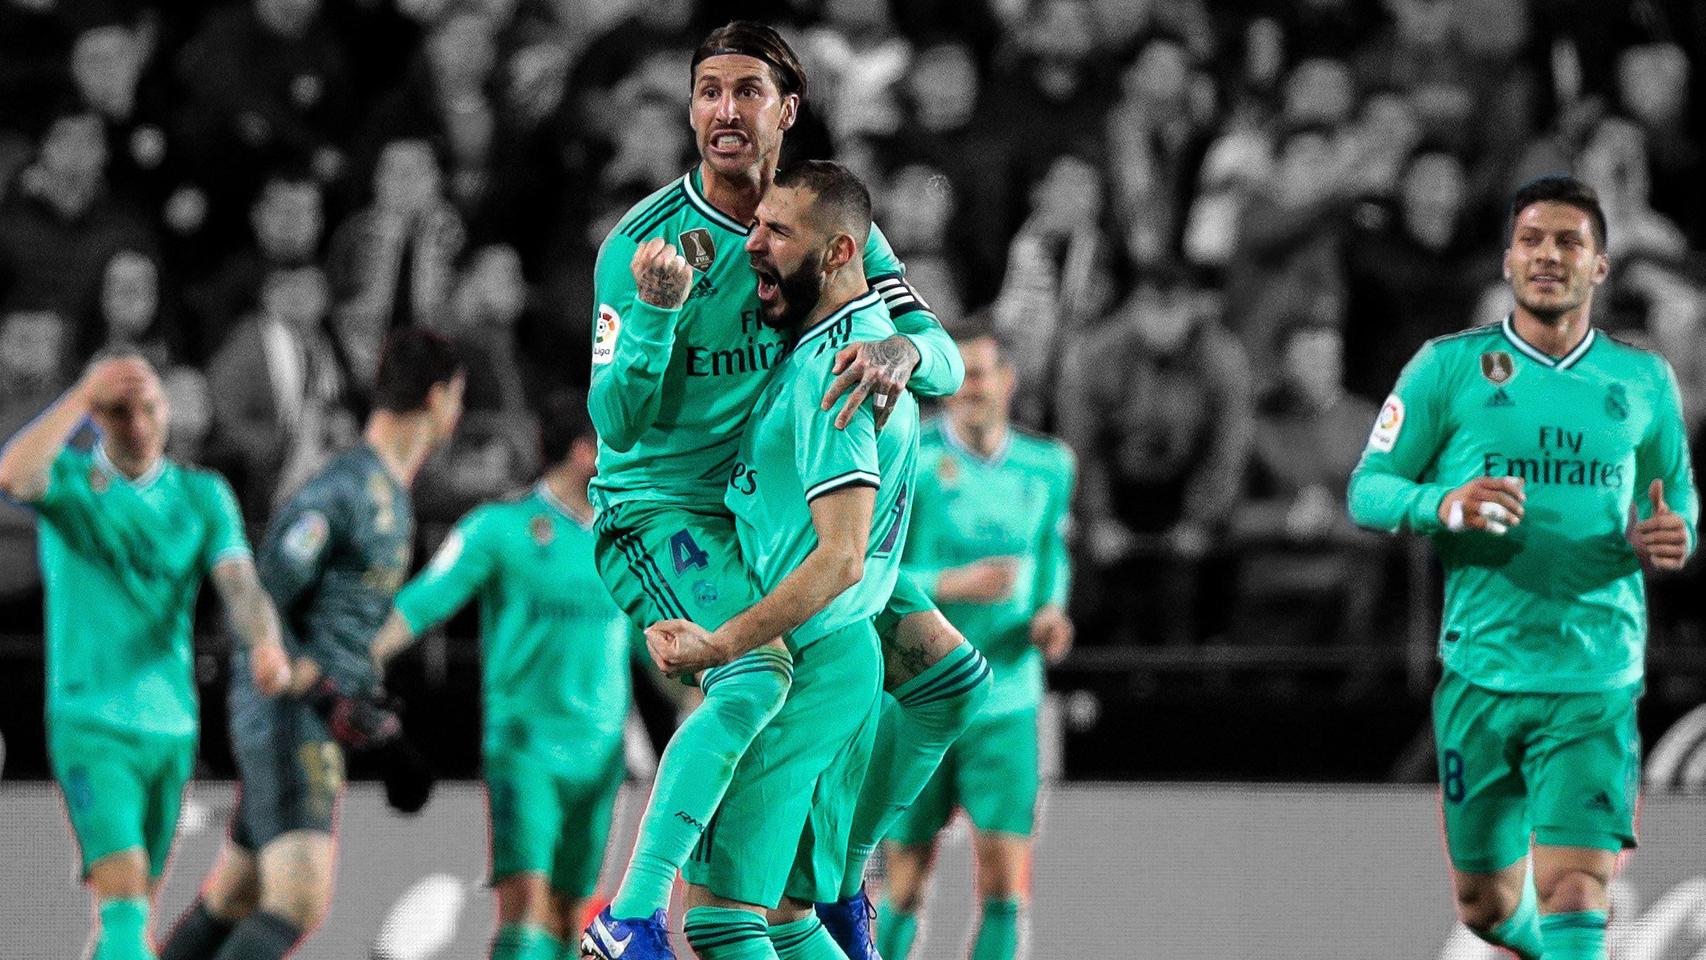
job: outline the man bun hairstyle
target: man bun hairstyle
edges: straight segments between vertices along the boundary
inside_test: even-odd
[[[827,218],[852,235],[859,251],[863,251],[872,225],[872,201],[869,191],[860,179],[848,168],[830,160],[804,160],[792,164],[778,171],[773,182],[776,188],[805,189],[814,194],[813,215]]]
[[[694,52],[690,67],[690,76],[695,83],[698,64],[712,57],[726,55],[740,55],[752,57],[765,63],[770,67],[777,86],[784,95],[795,94],[805,101],[808,87],[805,71],[795,52],[773,27],[752,21],[735,20],[711,32]]]
[[[1589,215],[1598,253],[1606,252],[1608,241],[1607,221],[1596,191],[1590,186],[1572,176],[1561,174],[1552,174],[1536,178],[1520,186],[1513,195],[1508,212],[1507,241],[1514,235],[1516,220],[1527,207],[1540,202],[1556,202],[1573,206]]]
[[[410,327],[393,332],[387,339],[380,360],[375,382],[373,404],[375,409],[396,413],[416,412],[426,408],[432,387],[450,382],[465,369],[456,347],[445,337],[422,328]]]

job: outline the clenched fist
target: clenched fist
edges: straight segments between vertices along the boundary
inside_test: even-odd
[[[692,269],[674,246],[658,237],[639,245],[631,262],[631,269],[636,285],[638,297],[645,303],[664,309],[678,309],[685,303],[692,281]]]

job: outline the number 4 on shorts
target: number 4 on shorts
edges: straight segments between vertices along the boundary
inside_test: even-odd
[[[669,543],[675,573],[679,575],[690,569],[708,567],[709,555],[699,547],[688,530],[681,530],[671,537]]]

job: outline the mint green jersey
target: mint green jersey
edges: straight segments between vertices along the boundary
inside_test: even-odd
[[[1030,640],[1030,618],[1047,605],[1065,606],[1070,584],[1070,557],[1065,541],[1076,471],[1073,453],[1060,441],[1010,428],[995,454],[987,459],[965,445],[944,416],[927,423],[922,430],[914,505],[902,568],[919,586],[934,596],[943,571],[990,558],[1015,558],[1019,566],[1012,594],[994,603],[939,602],[941,613],[985,655],[994,673],[993,690],[981,713],[987,716],[1034,708],[1041,703],[1044,688],[1042,655]]]
[[[1409,362],[1380,414],[1348,491],[1351,517],[1360,525],[1391,531],[1407,528],[1431,535],[1447,575],[1439,651],[1443,663],[1473,683],[1495,691],[1567,693],[1606,691],[1628,686],[1642,678],[1646,631],[1644,583],[1637,558],[1624,533],[1631,504],[1648,517],[1650,481],[1662,478],[1668,505],[1685,518],[1693,547],[1698,507],[1675,376],[1662,358],[1592,330],[1572,353],[1556,360],[1522,340],[1508,317],[1503,324],[1434,339]],[[1446,494],[1476,476],[1522,477],[1526,496],[1524,519],[1505,534],[1444,531],[1436,513]]]
[[[702,196],[699,167],[642,201],[627,213],[601,246],[596,265],[594,334],[589,411],[600,437],[598,471],[590,496],[597,510],[627,500],[663,501],[692,509],[722,510],[723,493],[748,414],[766,384],[768,370],[787,352],[779,334],[761,323],[755,280],[744,245],[750,229],[720,212]],[[929,397],[957,391],[964,366],[952,341],[902,276],[904,268],[879,230],[873,227],[864,254],[865,275],[889,308],[894,329],[909,336],[921,354],[911,389]],[[662,310],[639,300],[629,264],[638,245],[660,236],[675,246],[693,267],[696,282],[680,310]]]
[[[39,559],[44,581],[46,624],[46,711],[49,722],[70,721],[111,729],[193,738],[199,726],[192,666],[193,613],[202,580],[223,559],[251,556],[239,510],[229,484],[216,473],[184,466],[163,458],[144,477],[128,480],[97,447],[90,453],[67,448],[53,461],[46,493],[32,505],[39,515]]]
[[[541,482],[525,498],[481,505],[462,517],[425,569],[399,591],[395,607],[416,633],[447,619],[472,598],[479,597],[486,752],[526,748],[525,752],[563,767],[582,765],[620,741],[630,702],[629,625],[601,582],[593,563],[593,536]]]
[[[785,638],[793,650],[882,611],[893,591],[904,549],[918,449],[919,424],[916,400],[904,393],[881,433],[876,431],[873,411],[865,405],[843,431],[834,426],[838,410],[821,410],[822,392],[833,379],[834,354],[849,343],[886,337],[894,331],[880,291],[872,289],[805,330],[778,366],[754,408],[727,483],[726,504],[733,513],[741,552],[763,592],[769,593],[818,545],[809,505],[817,497],[856,485],[877,489],[863,578]]]

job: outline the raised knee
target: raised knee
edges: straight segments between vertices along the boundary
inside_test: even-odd
[[[330,910],[330,890],[325,886],[314,884],[292,885],[291,889],[263,897],[261,903],[262,908],[287,920],[301,931],[305,933],[318,927]]]
[[[1471,930],[1482,933],[1489,932],[1498,926],[1516,909],[1517,901],[1503,895],[1495,885],[1480,886],[1459,886],[1456,893],[1456,912],[1460,921]]]
[[[1563,870],[1543,879],[1538,889],[1543,913],[1566,913],[1605,909],[1608,899],[1606,880],[1586,870]]]

